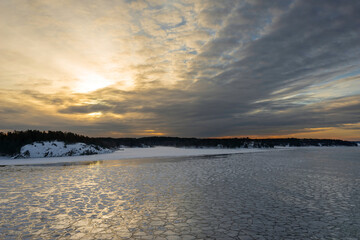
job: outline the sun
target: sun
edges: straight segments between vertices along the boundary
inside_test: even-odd
[[[84,73],[80,75],[77,77],[78,81],[77,81],[75,86],[74,91],[78,93],[86,93],[98,90],[99,89],[104,88],[114,83],[110,80],[100,75],[100,74],[88,72],[89,73]]]
[[[81,74],[76,74],[76,80],[74,84],[73,91],[77,93],[88,93],[103,88],[107,87],[114,84],[117,84],[116,88],[123,90],[130,90],[134,88],[134,82],[131,74],[124,72],[120,74],[113,74],[109,73],[109,78],[105,77],[101,74],[94,72],[86,72],[82,71]]]

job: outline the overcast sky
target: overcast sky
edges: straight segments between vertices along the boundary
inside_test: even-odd
[[[44,0],[1,0],[0,8],[0,131],[29,129],[70,131],[92,136],[135,137],[153,135],[192,137],[234,137],[239,136],[262,137],[302,137],[360,139],[360,0],[300,0],[296,1],[284,0],[167,0],[141,1],[133,0],[83,1],[69,0],[60,1]]]

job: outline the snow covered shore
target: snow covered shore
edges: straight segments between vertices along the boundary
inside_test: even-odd
[[[98,146],[93,145],[89,145],[82,143],[67,144],[63,142],[59,141],[46,141],[44,142],[35,142],[31,144],[28,144],[22,147],[19,154],[14,158],[34,158],[55,157],[74,156],[87,155],[98,154],[111,153],[112,151],[108,149],[102,148]]]
[[[0,159],[0,165],[23,165],[44,164],[65,163],[87,161],[116,160],[129,159],[141,158],[162,157],[170,157],[193,156],[215,155],[224,154],[247,153],[269,151],[269,149],[254,148],[224,149],[206,149],[186,148],[164,147],[155,147],[153,148],[125,148],[121,150],[110,153],[99,154],[95,155],[77,156],[56,157],[36,158],[18,159],[4,158]]]

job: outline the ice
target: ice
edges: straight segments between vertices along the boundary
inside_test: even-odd
[[[360,209],[359,205],[360,189],[360,148],[351,148],[341,147],[335,148],[316,147],[287,150],[272,150],[256,153],[193,157],[142,159],[111,161],[103,161],[98,164],[75,164],[68,166],[51,165],[29,166],[6,166],[0,168],[0,239],[222,239],[360,239]],[[131,149],[135,151],[147,151],[160,149]]]
[[[229,154],[248,153],[268,151],[271,149],[247,148],[230,149],[192,148],[186,148],[164,147],[154,147],[152,148],[124,148],[115,152],[102,154],[81,156],[75,156],[38,158],[16,159],[6,158],[8,159],[0,159],[0,165],[25,165],[42,164],[65,163],[73,162],[90,161],[115,160],[128,159],[141,158],[164,157],[174,157],[191,156],[214,155]]]

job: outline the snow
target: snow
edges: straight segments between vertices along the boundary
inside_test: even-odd
[[[83,155],[98,154],[108,153],[112,152],[111,150],[102,148],[97,146],[84,144],[85,143],[66,144],[60,141],[47,141],[45,142],[35,142],[32,144],[28,144],[22,147],[19,155],[15,158],[35,158],[52,157],[75,156]]]
[[[80,156],[75,156],[38,158],[16,159],[0,159],[0,165],[26,165],[43,164],[66,163],[86,161],[118,160],[129,159],[143,158],[166,157],[200,156],[209,155],[229,154],[246,153],[251,153],[258,152],[269,151],[269,149],[249,148],[227,149],[211,149],[207,148],[203,149],[191,148],[160,147],[159,147],[152,148],[125,148],[121,150],[115,151],[111,153],[107,153],[94,155]]]

